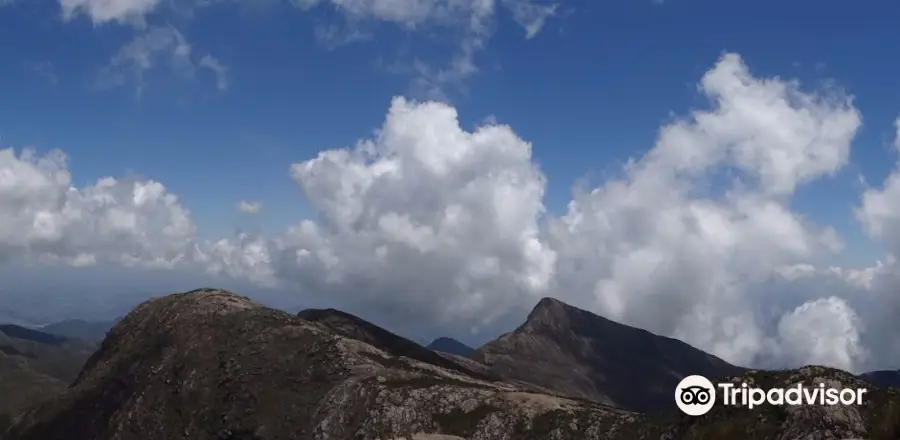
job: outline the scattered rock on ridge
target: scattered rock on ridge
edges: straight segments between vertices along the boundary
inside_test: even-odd
[[[503,335],[479,348],[471,357],[489,366],[491,370],[504,377],[534,384],[562,395],[591,400],[639,411],[655,411],[674,408],[672,391],[683,377],[693,374],[700,374],[710,379],[746,371],[676,339],[659,336],[644,330],[620,324],[552,298],[543,298],[532,311],[524,324],[514,331]]]
[[[328,310],[300,314],[305,318],[261,306],[248,299],[222,290],[203,289],[154,299],[141,304],[114,327],[70,389],[57,398],[0,421],[0,437],[4,440],[136,440],[181,439],[452,440],[749,440],[814,440],[860,438],[872,440],[896,440],[900,429],[900,389],[873,389],[865,406],[856,409],[811,407],[716,408],[701,418],[672,413],[650,416],[576,399],[537,393],[454,363],[451,357],[428,358],[433,352],[353,316]],[[820,380],[854,386],[862,382],[845,372],[815,367],[783,372],[749,372],[732,380],[746,380],[762,386]]]

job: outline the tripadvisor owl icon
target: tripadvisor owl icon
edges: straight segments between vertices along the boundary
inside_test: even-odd
[[[707,413],[715,404],[716,396],[715,386],[705,377],[697,375],[692,375],[684,378],[677,386],[675,390],[675,400],[679,409],[686,414],[693,416],[699,416]]]

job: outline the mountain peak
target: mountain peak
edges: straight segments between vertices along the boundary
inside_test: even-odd
[[[896,439],[900,428],[895,409],[900,401],[897,391],[868,385],[845,372],[812,366],[790,371],[749,371],[720,362],[686,344],[621,325],[550,298],[540,302],[534,319],[569,318],[565,331],[546,328],[534,333],[516,332],[481,348],[493,362],[482,364],[475,358],[439,354],[354,315],[331,309],[307,310],[296,316],[221,290],[203,290],[151,299],[135,308],[116,325],[70,386],[42,372],[32,363],[47,347],[32,352],[36,341],[4,342],[2,349],[20,350],[0,357],[0,437],[7,440],[117,439],[152,440],[163,438],[201,438],[270,440],[288,438],[417,438],[426,439],[503,438],[588,438],[596,440],[626,440],[719,438],[731,433],[733,438],[785,438],[847,438]],[[801,411],[761,412],[738,407],[704,417],[684,417],[676,412],[671,392],[687,373],[733,382],[764,383],[780,388],[803,382],[839,383],[844,388],[867,388],[871,403],[840,414],[819,405],[808,405]],[[668,410],[661,414],[637,414],[629,410]],[[35,391],[23,401],[23,385]]]
[[[551,297],[543,297],[538,303],[535,308],[544,308],[565,307],[572,307],[557,298]]]
[[[534,329],[538,327],[544,327],[559,328],[567,325],[570,321],[571,315],[581,310],[552,297],[543,297],[537,304],[529,314],[523,327],[530,329]]]
[[[472,348],[455,339],[447,337],[439,337],[430,343],[427,347],[432,350],[443,352],[465,357],[471,355],[475,350]]]
[[[472,357],[510,378],[533,384],[566,396],[585,399],[638,411],[653,411],[670,407],[672,403],[671,391],[683,377],[693,374],[715,377],[739,373],[744,370],[680,341],[651,333],[645,330],[619,323],[550,297],[540,300],[521,327],[479,348]],[[636,382],[644,385],[635,387]]]

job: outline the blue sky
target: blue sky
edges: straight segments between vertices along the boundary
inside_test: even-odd
[[[684,340],[742,365],[781,365],[812,362],[849,368],[900,363],[888,346],[897,285],[892,255],[900,253],[900,172],[897,168],[895,120],[900,112],[900,68],[887,51],[900,37],[897,2],[776,1],[664,0],[543,1],[539,0],[114,0],[0,0],[0,98],[0,146],[65,151],[69,163],[0,154],[0,203],[0,261],[67,263],[71,268],[54,272],[40,265],[16,272],[21,278],[0,287],[20,291],[48,279],[76,293],[99,289],[89,274],[108,273],[118,290],[146,291],[148,278],[184,280],[203,272],[218,282],[314,304],[344,307],[425,337],[447,334],[476,342],[511,327],[541,296],[552,295],[610,318]],[[734,168],[760,178],[756,184],[732,181]],[[255,215],[236,210],[239,201],[261,202]],[[356,141],[374,139],[377,129],[383,134],[365,149],[353,150]],[[716,197],[702,196],[705,181],[712,182]],[[577,183],[595,192],[572,197]],[[92,302],[75,300],[65,307],[87,308]],[[107,301],[116,296],[107,292],[87,299]]]
[[[335,17],[324,7],[303,13],[286,4],[235,7],[221,4],[195,13],[191,18],[170,10],[153,15],[150,22],[172,24],[188,39],[196,53],[211,53],[228,67],[229,89],[218,91],[212,72],[201,72],[191,81],[179,77],[166,67],[154,68],[146,77],[147,94],[136,100],[133,83],[105,91],[89,87],[99,70],[132,35],[132,30],[116,23],[94,25],[86,15],[63,21],[57,2],[41,1],[5,8],[0,15],[1,38],[9,42],[1,53],[0,91],[7,105],[0,109],[0,134],[5,145],[65,149],[77,183],[129,171],[160,181],[183,199],[207,234],[220,235],[237,227],[278,230],[309,213],[288,174],[286,163],[312,158],[320,149],[350,145],[380,125],[392,95],[417,95],[408,87],[413,75],[389,71],[384,65],[407,62],[413,57],[442,61],[451,57],[454,48],[441,39],[377,23],[375,38],[331,49],[315,38],[314,25]],[[475,56],[481,70],[466,81],[464,91],[450,86],[448,93],[465,123],[474,124],[491,114],[534,144],[534,153],[549,178],[547,204],[552,211],[563,211],[575,179],[612,173],[625,159],[650,149],[662,121],[705,103],[695,89],[699,78],[725,50],[740,53],[756,74],[798,78],[807,86],[832,79],[852,93],[864,115],[864,126],[852,150],[852,164],[833,180],[818,183],[795,200],[797,208],[838,227],[850,242],[849,261],[855,264],[872,260],[874,251],[859,242],[858,226],[848,208],[860,193],[857,172],[878,183],[895,160],[888,148],[896,109],[886,104],[900,99],[900,77],[891,58],[882,52],[900,38],[890,22],[900,7],[890,1],[865,2],[852,9],[833,1],[754,2],[753,6],[710,0],[669,0],[661,4],[640,0],[566,3],[532,40],[507,14],[501,14],[486,49]],[[248,219],[233,212],[238,199],[262,200],[267,208],[260,218]],[[36,70],[50,64],[56,84]]]

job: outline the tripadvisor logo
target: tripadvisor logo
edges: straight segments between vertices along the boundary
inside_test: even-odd
[[[773,388],[766,390],[749,386],[745,383],[738,385],[730,382],[720,383],[715,386],[706,377],[693,375],[684,378],[676,387],[674,395],[677,407],[686,414],[693,416],[700,416],[710,411],[717,401],[716,387],[721,391],[721,405],[742,406],[752,409],[764,403],[771,405],[861,405],[867,389],[829,388],[821,383],[814,386],[805,386],[801,383],[789,388]]]

